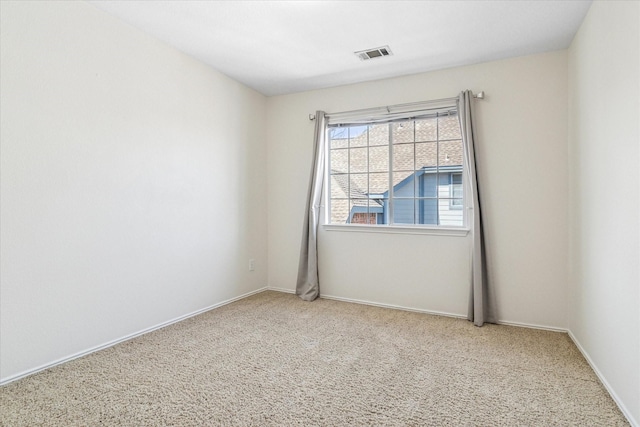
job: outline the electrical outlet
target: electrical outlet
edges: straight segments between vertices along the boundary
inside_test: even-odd
[[[254,271],[255,269],[255,261],[254,259],[250,259],[249,262],[249,271]]]

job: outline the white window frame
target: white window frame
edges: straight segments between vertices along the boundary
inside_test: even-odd
[[[457,104],[454,98],[445,100],[422,103],[408,104],[392,107],[385,107],[341,113],[327,115],[327,125],[325,137],[326,145],[326,168],[324,187],[324,219],[322,225],[324,230],[335,231],[407,234],[426,234],[456,236],[466,236],[469,231],[469,219],[467,213],[467,186],[463,185],[466,181],[467,166],[463,155],[462,177],[463,187],[462,226],[450,226],[419,224],[394,224],[391,210],[389,224],[331,224],[331,194],[330,185],[331,179],[329,130],[331,125],[340,124],[347,126],[367,125],[408,120],[418,120],[443,109],[453,109],[457,112]],[[392,180],[392,137],[390,133],[389,138],[389,179]],[[393,190],[390,185],[389,197],[391,201],[393,194]]]

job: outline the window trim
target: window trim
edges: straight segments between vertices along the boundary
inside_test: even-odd
[[[463,237],[467,236],[470,231],[469,227],[454,227],[438,226],[438,227],[418,225],[394,225],[382,224],[376,225],[354,224],[321,224],[324,231],[351,232],[377,233],[390,234],[403,234],[426,235],[435,235],[446,236]]]

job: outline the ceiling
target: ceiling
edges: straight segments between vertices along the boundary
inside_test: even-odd
[[[268,96],[354,83],[567,48],[585,16],[592,1],[535,0],[499,1],[200,1],[193,0],[143,1],[92,0],[92,4],[209,65],[221,72]],[[385,45],[390,47],[393,55],[364,61],[359,59],[353,52]]]

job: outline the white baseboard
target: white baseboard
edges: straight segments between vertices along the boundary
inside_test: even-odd
[[[341,297],[323,294],[321,294],[320,298],[339,301],[366,305],[400,310],[428,314],[455,318],[466,319],[467,315],[425,309],[421,309],[397,305],[391,304],[381,303],[358,299]],[[498,321],[497,324],[502,325],[512,326],[551,331],[556,332],[567,333],[566,329],[562,328],[532,324],[508,321]],[[287,293],[295,293],[295,291],[289,289],[273,287],[267,287],[268,290]]]
[[[640,423],[636,420],[610,385],[604,376],[599,370],[584,348],[570,330],[568,330],[568,335],[586,360],[598,378],[610,395],[623,414],[631,425],[633,427],[640,427]]]
[[[321,294],[319,298],[344,302],[366,305],[400,310],[414,312],[458,318],[466,318],[466,316],[458,314],[429,310],[419,309],[401,306],[397,305],[373,302],[365,300],[355,299]],[[294,294],[296,290],[274,287],[268,287],[267,290],[292,294]]]
[[[70,361],[110,347],[145,334],[198,315],[219,307],[223,306],[259,293],[263,292],[269,288],[263,287],[261,288],[241,295],[209,306],[181,316],[142,330],[88,349],[56,360],[2,379],[0,379],[0,386],[4,385],[39,372]]]
[[[496,322],[496,324],[509,326],[522,327],[526,328],[542,330],[554,332],[567,333],[567,329],[563,328],[548,326],[533,324],[517,322],[509,321],[503,321],[501,320]]]
[[[448,317],[467,319],[465,315],[458,314],[438,311],[414,308],[391,304],[380,303],[364,300],[341,297],[322,294],[320,298],[345,302],[354,303],[378,307],[387,308],[420,313],[436,315]]]
[[[275,287],[267,287],[266,290],[274,291],[279,292],[294,294],[295,292],[295,290],[283,288]]]

